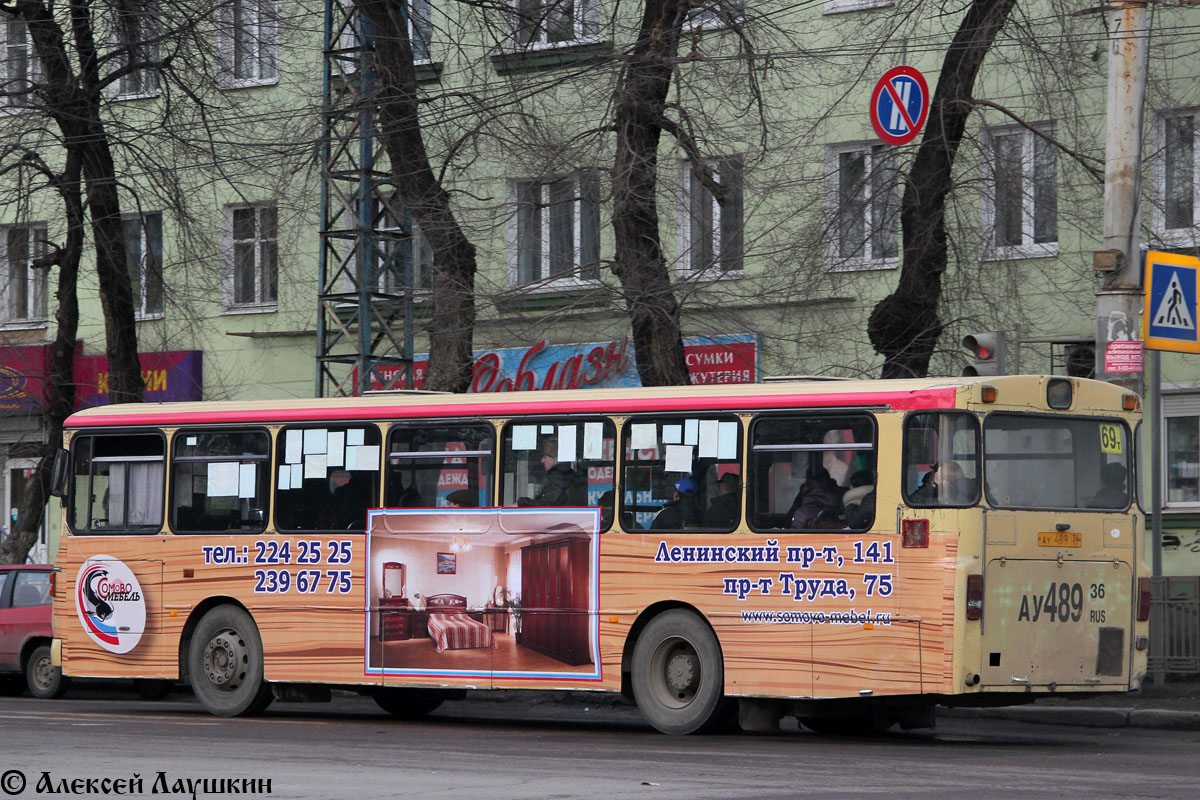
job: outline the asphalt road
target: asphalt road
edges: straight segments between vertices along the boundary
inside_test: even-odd
[[[1196,798],[1200,793],[1200,733],[1045,726],[1000,720],[942,719],[936,729],[856,739],[820,736],[789,725],[780,734],[668,737],[652,731],[630,707],[554,702],[533,694],[503,702],[472,700],[448,704],[422,722],[392,720],[367,699],[339,694],[331,704],[278,704],[257,719],[211,718],[188,696],[174,696],[159,702],[138,701],[131,693],[92,693],[56,701],[0,697],[0,796],[39,797],[38,782],[62,795],[191,797],[188,780],[270,779],[270,798],[606,798],[722,798],[967,798],[1055,798]],[[141,794],[104,788],[99,780],[128,780],[140,775]],[[195,783],[198,797],[224,796]]]

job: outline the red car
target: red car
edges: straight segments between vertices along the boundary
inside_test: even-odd
[[[61,675],[61,669],[52,666],[50,656],[52,601],[50,588],[54,568],[48,565],[0,565],[0,675],[23,675],[30,694],[39,698],[52,698],[61,696],[67,688],[67,680]]]

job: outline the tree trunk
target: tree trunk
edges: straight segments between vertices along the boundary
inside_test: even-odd
[[[903,259],[897,290],[876,305],[869,318],[868,331],[873,347],[885,357],[881,378],[924,377],[944,326],[938,316],[942,275],[947,266],[947,241],[945,221],[945,200],[952,188],[953,165],[973,104],[973,89],[978,72],[997,34],[1006,22],[1016,0],[973,0],[947,52],[931,104],[926,130],[907,177],[901,209]]]
[[[663,118],[683,16],[688,7],[686,0],[646,0],[637,41],[623,71],[615,100],[616,153],[613,180],[613,221],[616,249],[613,272],[621,283],[636,351],[637,368],[643,385],[687,385],[689,378],[681,336],[680,313],[661,244],[657,207],[658,165],[657,157]]]
[[[433,311],[429,326],[429,363],[424,382],[425,389],[465,393],[470,386],[474,347],[476,251],[454,216],[449,196],[432,169],[422,135],[413,53],[405,18],[405,0],[355,0],[356,6],[369,22],[374,39],[388,45],[375,48],[375,102],[378,110],[380,135],[389,159],[392,178],[399,200],[412,213],[433,251]]]
[[[74,74],[64,33],[46,3],[20,0],[16,12],[26,21],[44,77],[38,88],[45,113],[54,119],[63,135],[63,145],[69,154],[79,155],[95,246],[96,264],[106,331],[106,350],[109,372],[109,398],[111,403],[140,402],[143,385],[138,354],[132,289],[126,263],[118,183],[107,132],[100,119],[101,83],[89,1],[74,0],[70,4],[74,54],[79,65],[79,75]]]
[[[46,439],[33,474],[27,481],[15,524],[0,548],[0,563],[23,563],[37,540],[49,495],[51,472],[55,454],[61,445],[64,421],[72,412],[75,401],[75,388],[72,374],[79,314],[76,289],[79,266],[84,244],[84,214],[80,183],[81,160],[77,152],[70,152],[68,157],[59,191],[64,203],[67,226],[67,239],[57,259],[58,275],[56,329],[49,372],[45,380],[46,398],[44,424]]]

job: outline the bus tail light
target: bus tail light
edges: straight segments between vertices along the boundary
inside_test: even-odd
[[[982,618],[984,599],[984,583],[982,574],[969,574],[967,578],[966,595],[966,620],[978,620]]]
[[[902,548],[927,548],[929,540],[929,519],[904,519],[901,524],[902,532]]]
[[[1137,621],[1146,621],[1150,619],[1151,601],[1151,577],[1140,577],[1138,580],[1138,592]]]

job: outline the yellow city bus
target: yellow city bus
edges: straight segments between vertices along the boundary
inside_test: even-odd
[[[359,690],[398,716],[419,716],[467,689],[510,688],[622,692],[664,733],[694,733],[795,715],[816,729],[855,725],[927,725],[934,705],[1010,705],[1053,693],[1123,692],[1139,687],[1147,661],[1149,586],[1133,493],[1139,398],[1106,383],[1062,377],[1002,377],[550,391],[489,395],[391,394],[349,399],[107,406],[80,412],[69,418],[53,481],[65,511],[54,612],[55,654],[66,675],[188,681],[207,710],[223,716],[259,713],[273,700],[327,699],[330,687]]]

